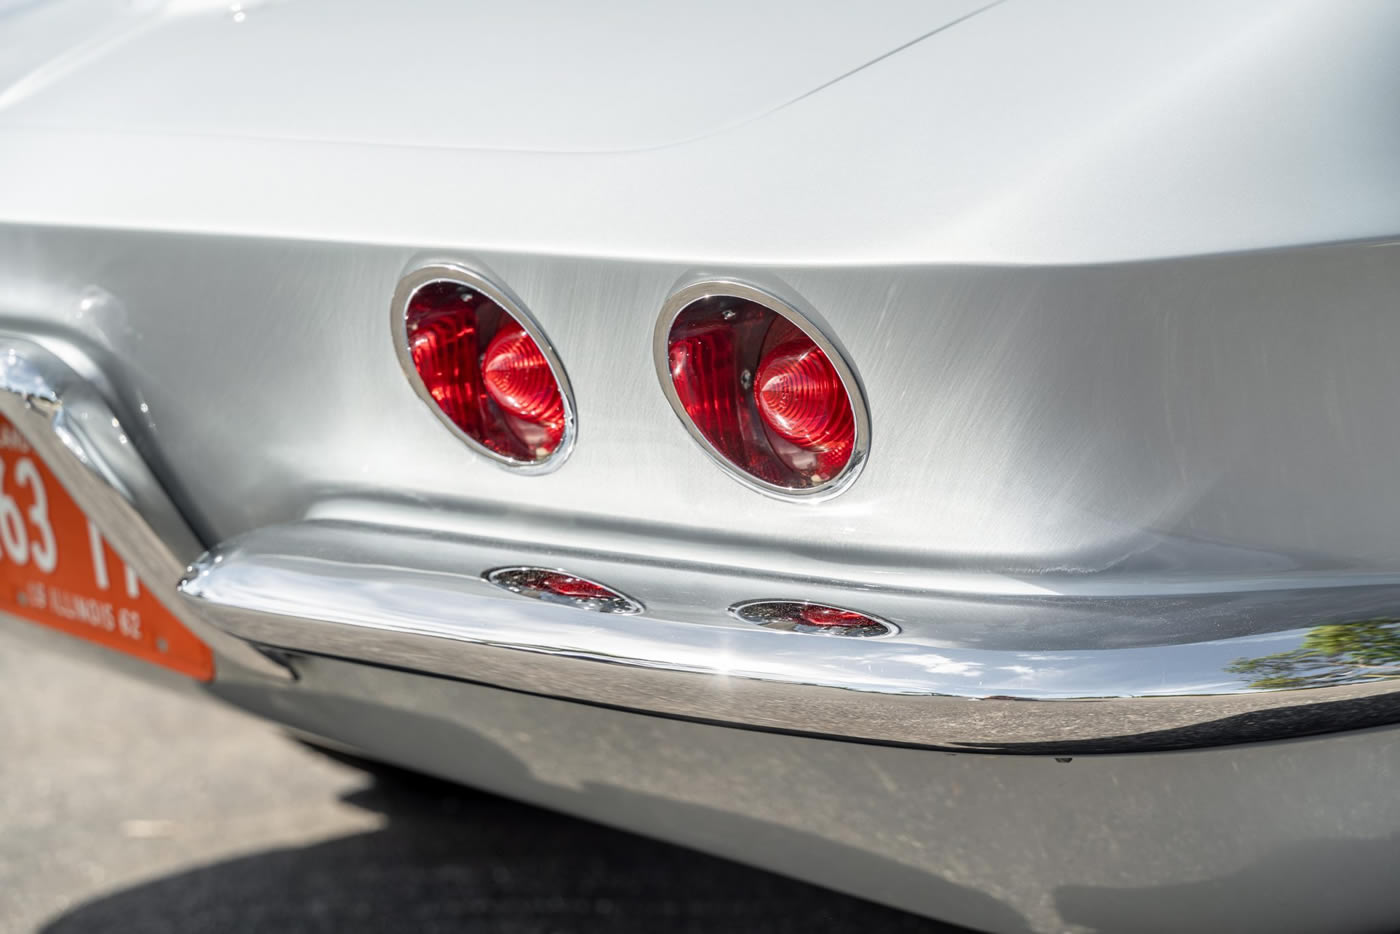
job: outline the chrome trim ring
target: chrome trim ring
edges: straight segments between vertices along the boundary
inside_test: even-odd
[[[638,615],[645,609],[641,603],[606,584],[561,568],[549,568],[534,566],[520,565],[496,568],[483,573],[483,578],[488,582],[508,592],[531,599],[537,599],[547,603],[595,612],[619,615]],[[607,597],[574,598],[557,594],[532,586],[529,580],[530,574],[549,573],[561,574],[607,591],[613,596]]]
[[[737,480],[752,489],[780,499],[815,502],[837,495],[851,486],[863,468],[869,452],[871,424],[863,387],[854,369],[836,343],[807,315],[798,310],[795,305],[766,290],[731,279],[709,279],[688,285],[673,293],[664,303],[653,333],[653,358],[659,382],[673,410],[690,435],[712,459]],[[773,484],[747,473],[729,460],[705,437],[684,409],[670,375],[668,347],[670,331],[678,315],[693,303],[711,297],[734,297],[759,304],[795,325],[821,349],[837,372],[850,401],[855,429],[855,438],[850,459],[838,474],[818,485],[798,489]]]
[[[558,469],[571,453],[577,434],[576,408],[570,382],[560,359],[538,323],[514,294],[479,271],[454,262],[434,262],[414,268],[400,279],[392,298],[390,326],[396,355],[401,368],[415,392],[434,414],[456,437],[478,453],[513,471],[526,474],[546,473]],[[516,320],[535,342],[544,356],[559,387],[564,409],[564,432],[556,449],[545,458],[529,461],[518,460],[493,451],[461,430],[440,407],[423,382],[413,361],[407,335],[406,314],[411,297],[423,287],[440,282],[456,283],[478,292],[494,302]]]
[[[898,634],[900,630],[895,624],[866,612],[815,601],[790,599],[760,599],[736,603],[728,608],[729,615],[740,621],[772,630],[827,637],[852,638],[880,638]],[[805,625],[786,618],[783,612],[786,608],[812,606],[857,613],[870,621],[867,625],[846,627]]]

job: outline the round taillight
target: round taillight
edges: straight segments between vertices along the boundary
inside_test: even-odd
[[[394,318],[400,359],[415,389],[456,432],[476,449],[511,467],[540,467],[560,462],[572,440],[572,413],[567,382],[561,365],[518,302],[476,273],[457,266],[437,265],[415,271],[401,282],[395,297]]]
[[[869,420],[855,375],[835,346],[809,319],[768,293],[733,282],[705,282],[682,289],[667,302],[655,336],[658,367],[664,389],[688,429],[720,463],[757,488],[786,496],[840,491],[854,479],[868,447]]]

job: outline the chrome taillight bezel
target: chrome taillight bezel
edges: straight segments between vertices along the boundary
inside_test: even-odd
[[[520,474],[539,474],[551,472],[561,466],[571,453],[577,437],[577,415],[571,385],[561,360],[541,327],[519,298],[481,271],[457,262],[433,262],[414,267],[398,281],[391,303],[390,325],[395,352],[401,369],[415,392],[433,414],[457,438],[473,450],[502,467]],[[413,296],[423,287],[442,282],[459,284],[479,293],[498,305],[530,335],[544,357],[558,386],[564,409],[563,433],[557,446],[548,456],[534,460],[520,460],[492,450],[459,428],[435,401],[414,364],[407,331],[407,312]]]
[[[670,295],[663,305],[653,332],[653,362],[663,392],[681,424],[706,454],[728,474],[750,489],[781,500],[812,502],[826,500],[847,490],[856,481],[868,458],[871,434],[871,421],[863,385],[844,351],[811,314],[800,311],[797,302],[790,302],[765,289],[733,279],[709,278],[687,284]],[[840,472],[819,484],[800,488],[773,484],[748,472],[734,463],[711,443],[687,413],[671,377],[668,352],[670,335],[677,317],[695,302],[712,297],[730,297],[746,300],[760,305],[796,326],[822,350],[840,379],[850,402],[855,429],[851,456]]]

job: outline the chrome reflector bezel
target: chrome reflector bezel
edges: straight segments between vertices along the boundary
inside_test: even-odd
[[[478,453],[513,471],[528,474],[546,473],[557,469],[571,454],[577,434],[576,408],[570,382],[560,359],[543,330],[518,298],[482,273],[466,266],[450,262],[435,262],[415,268],[401,278],[395,290],[391,306],[391,330],[396,354],[401,368],[415,392],[433,413],[456,437]],[[559,388],[564,410],[564,430],[558,445],[547,457],[529,461],[512,458],[490,449],[460,429],[438,405],[422,380],[414,363],[408,341],[406,318],[410,300],[422,288],[438,282],[456,283],[479,293],[494,302],[519,323],[535,342],[546,360]]]
[[[498,568],[485,572],[482,577],[491,584],[512,593],[553,604],[615,615],[638,615],[645,609],[642,604],[610,586],[567,570],[532,566],[512,566]],[[613,595],[609,598],[585,597],[573,597],[555,593],[546,589],[530,586],[529,576],[540,574],[561,574],[608,591]]]
[[[774,630],[829,637],[850,638],[878,638],[897,634],[900,630],[898,626],[884,619],[862,611],[815,601],[770,599],[741,602],[730,607],[728,613],[738,620]],[[870,625],[849,627],[837,626],[820,626],[796,622],[791,619],[793,611],[809,606],[860,614],[870,621]]]

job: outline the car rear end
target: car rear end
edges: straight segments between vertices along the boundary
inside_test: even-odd
[[[1044,7],[947,3],[857,12],[727,8],[690,25],[648,9],[337,8],[334,42],[318,32],[330,11],[315,3],[17,9],[9,17],[45,58],[11,59],[0,117],[0,461],[0,601],[7,635],[100,658],[381,758],[985,930],[1381,929],[1397,917],[1394,778],[1400,767],[1400,583],[1395,540],[1400,267],[1394,60],[1400,13],[1384,3]]]

